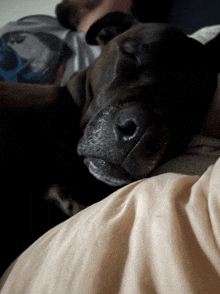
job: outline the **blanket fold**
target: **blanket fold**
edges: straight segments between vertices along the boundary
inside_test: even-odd
[[[57,294],[67,294],[74,293],[81,294],[116,293],[125,294],[129,293],[134,294],[150,293],[167,294],[173,293],[184,294],[204,293],[217,294],[220,288],[220,197],[220,159],[200,177],[169,173],[138,181],[120,189],[103,200],[89,207],[48,232],[38,240],[19,257],[12,270],[5,284],[1,293],[32,294],[38,293]]]

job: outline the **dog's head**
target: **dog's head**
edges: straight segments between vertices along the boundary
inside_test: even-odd
[[[92,174],[98,179],[112,186],[120,186],[141,178],[146,177],[161,163],[183,152],[193,135],[199,131],[210,104],[216,88],[216,74],[205,46],[187,36],[177,28],[170,24],[156,23],[141,23],[131,16],[123,13],[116,12],[107,15],[95,23],[87,33],[87,41],[91,44],[99,44],[102,48],[102,54],[91,66],[73,75],[68,84],[68,89],[77,105],[82,109],[81,127],[83,135],[78,144],[77,151],[79,155],[84,157],[84,162]]]
[[[82,137],[76,136],[78,155],[82,156],[90,172],[99,180],[113,186],[121,186],[135,180],[150,176],[152,171],[159,165],[183,152],[193,135],[199,131],[206,115],[217,85],[217,72],[211,60],[209,49],[213,52],[217,45],[212,42],[208,47],[188,37],[177,28],[170,24],[156,23],[140,23],[130,15],[119,12],[115,12],[106,15],[98,21],[91,27],[86,37],[89,44],[99,44],[102,48],[102,53],[98,59],[86,69],[73,74],[68,83],[67,87],[11,84],[4,82],[0,83],[0,95],[7,107],[30,111],[30,109],[48,109],[49,105],[54,104],[51,111],[59,112],[61,107],[64,111],[71,112],[75,125],[69,127],[74,134],[74,126],[78,128],[79,117],[81,117],[81,123]],[[69,106],[65,108],[65,101]]]

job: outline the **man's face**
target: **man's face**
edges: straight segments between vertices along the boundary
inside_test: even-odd
[[[77,30],[77,27],[81,19],[84,17],[101,4],[102,4],[104,0],[63,0],[62,2],[57,5],[55,11],[58,21],[65,27],[69,28],[73,30]]]
[[[132,0],[125,0],[121,1],[117,0],[64,0],[59,4],[57,5],[55,10],[57,17],[58,21],[65,27],[69,28],[73,30],[77,30],[78,25],[79,25],[83,18],[89,14],[94,12],[95,15],[94,21],[108,13],[113,11],[117,11],[130,12],[131,10]],[[94,11],[98,8],[99,11]]]
[[[132,0],[127,0],[121,1],[117,0],[113,0],[112,3],[111,11],[120,11],[129,13],[131,10]]]

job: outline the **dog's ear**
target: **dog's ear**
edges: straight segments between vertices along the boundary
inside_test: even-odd
[[[118,35],[129,29],[129,28],[138,23],[138,20],[132,16],[132,15],[121,12],[112,12],[107,14],[103,17],[94,23],[90,28],[87,33],[86,38],[87,43],[91,45],[105,45],[112,39]]]

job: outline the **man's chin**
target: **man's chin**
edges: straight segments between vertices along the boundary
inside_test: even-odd
[[[76,31],[79,23],[80,19],[77,7],[76,5],[67,3],[58,3],[55,9],[55,13],[57,18],[61,25],[65,27],[66,28]]]

